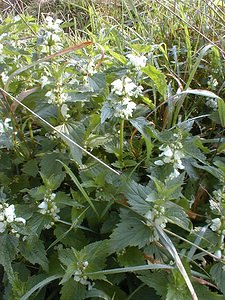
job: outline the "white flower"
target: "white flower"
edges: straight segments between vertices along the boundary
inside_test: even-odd
[[[209,201],[210,205],[210,209],[213,211],[221,212],[220,211],[220,207],[219,203],[215,202],[214,200],[210,199]]]
[[[132,91],[135,90],[137,88],[136,84],[128,77],[127,76],[124,80],[124,87],[126,94],[130,95],[128,96],[133,96],[134,92]]]
[[[59,19],[56,19],[55,22],[51,16],[47,16],[45,20],[47,24],[47,28],[50,30],[55,31],[59,31],[60,29],[60,25],[63,21]]]
[[[18,222],[23,223],[25,225],[26,224],[26,220],[25,219],[21,217],[19,217],[15,218],[15,221]]]
[[[87,268],[89,264],[88,261],[84,261],[82,264],[84,268]]]
[[[168,157],[172,157],[173,156],[173,152],[169,146],[166,146],[163,151],[163,153],[162,153],[158,156],[162,156],[163,155]]]
[[[154,162],[154,164],[160,166],[164,165],[164,162],[162,160],[158,160]]]
[[[116,80],[111,83],[112,87],[113,85],[112,92],[113,92],[118,95],[122,95],[123,87],[123,82],[119,79]]]
[[[127,108],[123,109],[123,113],[126,119],[129,119],[127,118],[132,117],[133,110],[135,110],[136,106],[136,104],[132,101],[130,101],[130,99],[126,97],[126,98],[123,99],[123,105],[126,105],[126,107]]]
[[[3,48],[3,44],[0,43],[0,55],[2,52]]]
[[[127,57],[129,60],[131,65],[132,64],[135,68],[138,68],[136,69],[142,68],[146,66],[147,59],[144,55],[140,56],[137,56],[132,54],[128,54]]]
[[[9,206],[10,207],[5,208],[4,213],[8,223],[12,223],[13,222],[15,217],[16,217],[15,214],[15,208],[13,204]]]
[[[0,233],[3,233],[5,231],[6,227],[5,223],[1,222],[0,223]]]
[[[1,72],[1,77],[4,84],[6,83],[9,77],[5,72]]]
[[[48,84],[50,83],[50,81],[48,77],[44,75],[44,77],[43,75],[40,79],[41,87],[42,88]]]
[[[51,91],[49,91],[44,95],[49,98],[48,101],[49,104],[52,104],[54,102],[55,96],[53,92]]]
[[[217,250],[214,254],[218,259],[221,259],[222,258],[222,254],[221,250]]]
[[[213,109],[213,110],[217,110],[218,106],[218,104],[217,99],[212,98],[208,98],[208,99],[205,104],[209,107]]]
[[[38,208],[40,208],[39,212],[42,214],[46,214],[48,208],[48,204],[44,201],[42,203],[38,205]]]
[[[213,230],[211,231],[219,231],[221,226],[221,220],[218,218],[216,218],[212,220],[212,225],[209,227]]]
[[[169,176],[170,179],[173,179],[179,176],[180,174],[178,170],[176,169],[174,169],[174,170]]]

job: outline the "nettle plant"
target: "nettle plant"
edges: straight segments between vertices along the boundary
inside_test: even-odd
[[[225,106],[223,101],[216,93],[216,85],[222,86],[221,78],[212,77],[204,63],[219,53],[213,45],[206,45],[200,51],[186,84],[174,74],[174,64],[163,44],[157,45],[128,44],[121,54],[109,45],[106,30],[101,45],[87,41],[70,46],[70,38],[61,27],[62,22],[49,17],[40,25],[30,18],[24,16],[4,19],[0,26],[0,95],[1,99],[0,116],[0,229],[1,298],[6,299],[108,299],[135,299],[139,296],[161,299],[204,299],[225,299],[225,251],[224,246],[225,224],[224,214],[225,206],[225,168],[223,128],[225,124]],[[207,76],[200,89],[190,89],[191,84],[195,87],[201,76]],[[184,67],[184,55],[180,52],[180,68]]]

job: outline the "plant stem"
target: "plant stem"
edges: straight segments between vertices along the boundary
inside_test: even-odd
[[[123,147],[124,131],[124,119],[121,119],[120,124],[120,142],[119,157],[119,161],[122,162],[123,156]]]

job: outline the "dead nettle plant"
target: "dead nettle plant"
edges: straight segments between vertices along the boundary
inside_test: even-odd
[[[103,30],[90,41],[72,43],[62,28],[62,21],[48,16],[43,24],[39,24],[31,17],[18,16],[5,18],[0,25],[0,93],[1,97],[0,116],[0,240],[1,244],[0,253],[1,274],[4,284],[1,294],[2,299],[81,299],[92,298],[115,299],[134,299],[138,295],[151,296],[155,299],[202,299],[224,299],[224,244],[225,224],[224,220],[225,198],[224,182],[225,178],[224,146],[225,106],[222,96],[222,89],[218,92],[216,87],[221,83],[210,70],[210,60],[223,60],[220,51],[213,43],[202,45],[192,57],[188,51],[188,34],[185,26],[187,52],[182,53],[182,47],[168,50],[165,43],[155,44],[136,42],[120,44],[120,50],[109,42],[108,35],[115,34],[115,44],[118,38],[118,31]],[[188,60],[189,64],[188,75],[184,66]],[[207,81],[201,80],[204,75]]]

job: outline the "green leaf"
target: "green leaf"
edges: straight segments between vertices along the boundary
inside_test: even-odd
[[[111,239],[110,245],[111,247],[111,251],[113,252],[117,251],[117,252],[127,247],[128,246],[138,246],[138,248],[141,248],[149,243],[151,236],[151,232],[148,226],[146,226],[140,218],[135,214],[131,212],[126,209],[121,209],[120,213],[121,221],[114,230],[110,237]]]
[[[105,266],[106,258],[109,252],[109,244],[108,240],[104,240],[102,241],[98,241],[90,244],[84,247],[80,252],[84,260],[88,261],[88,266],[85,270],[85,273],[94,272],[95,272],[104,268]],[[104,279],[104,276],[100,275],[97,275],[89,276],[89,278],[94,279]]]
[[[213,98],[220,99],[220,97],[216,95],[216,94],[212,92],[207,90],[195,89],[189,89],[188,87],[188,89],[179,93],[180,94],[191,94],[207,97]]]
[[[97,93],[101,93],[104,89],[106,85],[106,81],[105,76],[103,73],[97,73],[93,74],[94,75],[88,77],[88,82],[90,87],[93,92]]]
[[[155,290],[157,294],[158,295],[162,297],[162,299],[165,299],[167,293],[168,275],[167,273],[163,271],[158,271],[160,272],[156,272],[152,273],[150,272],[143,276],[138,276],[139,279],[150,287],[155,289]]]
[[[47,176],[44,174],[40,172],[40,174],[44,183],[45,187],[50,190],[57,190],[55,189],[59,188],[65,177],[65,173],[61,171],[59,174],[52,174],[51,176]]]
[[[58,159],[62,158],[61,157],[60,153],[56,153],[52,152],[53,153],[44,153],[40,163],[41,170],[41,174],[46,177],[49,177],[53,175],[57,175],[61,173],[62,173],[62,167],[58,161],[56,160]]]
[[[85,299],[89,298],[93,299],[94,298],[100,298],[106,300],[111,300],[112,298],[107,295],[104,291],[99,290],[95,288],[90,289],[92,290],[87,291],[86,297]]]
[[[32,160],[30,160],[26,163],[24,165],[22,169],[23,172],[33,177],[37,177],[35,176],[37,175],[39,170],[37,165],[37,161],[34,159]]]
[[[72,279],[69,280],[63,284],[63,286],[60,292],[61,295],[60,300],[82,300],[86,298],[86,287],[78,282],[77,282]]]
[[[102,275],[100,270],[104,268],[105,264],[106,258],[109,252],[108,241],[104,240],[105,241],[99,241],[89,244],[79,251],[72,249],[63,249],[59,251],[59,258],[62,263],[67,267],[66,271],[61,283],[63,283],[67,281],[73,276],[76,271],[82,271],[82,275],[89,273],[94,273],[88,277],[91,279],[105,279],[104,273]],[[84,269],[83,265],[84,261],[88,263],[87,267]]]
[[[165,204],[165,212],[166,210],[165,216],[167,217],[168,221],[175,224],[180,227],[181,227],[186,230],[190,230],[191,228],[191,222],[188,217],[183,208],[176,204],[170,201]]]
[[[101,109],[101,123],[102,125],[105,121],[113,116],[113,111],[109,104],[106,102],[105,101]]]
[[[32,218],[28,220],[27,225],[28,232],[31,231],[34,235],[37,234],[39,235],[44,228],[45,230],[45,225],[48,225],[51,221],[52,220],[50,216],[46,215],[43,215],[39,213],[34,213],[36,214],[33,214]]]
[[[167,84],[165,75],[159,70],[157,69],[153,66],[151,65],[149,65],[142,69],[143,73],[144,73],[153,81],[157,88],[159,93],[160,93],[164,98],[166,94]]]
[[[117,53],[114,51],[110,49],[108,49],[108,51],[110,54],[112,56],[116,59],[123,64],[126,64],[127,62],[127,61],[126,57],[122,55]]]
[[[131,206],[137,213],[144,214],[149,211],[150,207],[150,204],[146,200],[147,197],[149,192],[149,188],[143,186],[139,184],[134,181],[130,182],[129,182],[126,188],[124,193],[128,200],[128,202]]]
[[[15,259],[16,255],[18,252],[18,245],[19,241],[18,238],[12,235],[4,234],[0,234],[0,263],[4,268],[10,279],[13,276],[12,271],[11,264],[14,259]]]
[[[199,300],[203,299],[206,300],[223,300],[225,299],[224,296],[219,294],[215,292],[213,292],[205,285],[194,283],[193,283],[195,290],[199,298]]]
[[[132,50],[133,48],[136,52],[141,53],[147,53],[153,50],[151,49],[153,48],[152,45],[140,44],[133,44],[132,42]]]
[[[118,261],[121,266],[126,267],[132,266],[143,265],[145,264],[145,261],[143,251],[135,247],[127,247],[123,252],[118,254]]]
[[[220,121],[222,126],[225,127],[225,103],[222,99],[218,99],[218,110]]]
[[[55,128],[67,136],[75,142],[82,147],[83,147],[84,144],[85,128],[82,122],[77,122],[71,121],[71,122],[61,125],[60,125]],[[82,165],[82,150],[73,144],[65,138],[62,138],[69,147],[70,149],[71,155],[76,162],[80,165]],[[59,156],[58,159],[60,159]]]
[[[210,270],[210,275],[211,275],[213,280],[216,284],[223,294],[225,297],[225,273],[224,264],[220,262],[218,263],[216,263]]]
[[[20,251],[26,260],[33,264],[40,264],[44,271],[48,272],[48,262],[47,255],[43,242],[36,236],[32,236],[34,237],[28,237],[30,238],[20,244]]]

